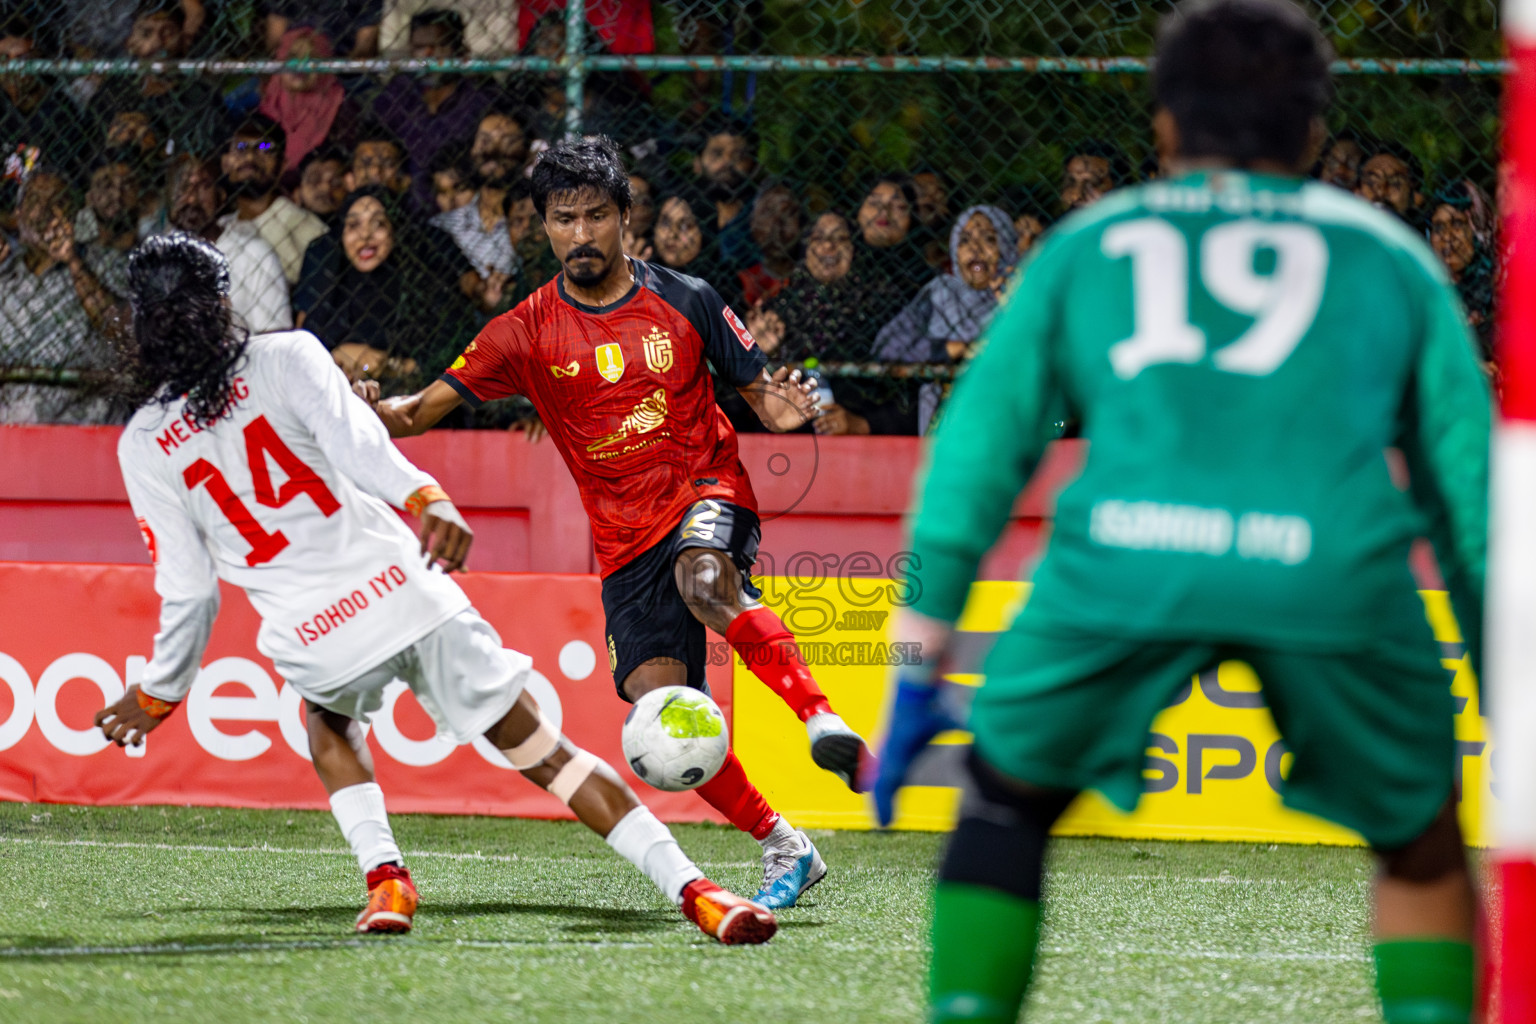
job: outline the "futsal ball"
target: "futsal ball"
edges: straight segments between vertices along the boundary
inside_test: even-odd
[[[687,686],[668,686],[648,692],[637,701],[625,719],[622,731],[622,745],[625,757],[637,776],[655,788],[667,791],[691,790],[711,780],[719,771],[729,751],[729,736],[723,713],[708,695]]]

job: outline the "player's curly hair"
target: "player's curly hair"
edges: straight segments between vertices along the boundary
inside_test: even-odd
[[[236,322],[226,298],[230,287],[229,267],[223,255],[212,244],[186,233],[173,233],[145,239],[129,256],[128,277],[132,315],[131,343],[126,348],[122,379],[131,396],[140,403],[150,402],[166,406],[185,397],[188,414],[201,423],[216,421],[229,406],[236,374],[242,365],[248,343],[248,331]]]
[[[1242,168],[1267,160],[1294,167],[1306,156],[1314,122],[1326,109],[1334,94],[1330,71],[1333,50],[1306,12],[1287,0],[1187,0],[1162,22],[1158,35],[1152,83],[1157,103],[1171,114],[1179,129],[1181,156],[1226,158]]]
[[[550,196],[591,191],[613,200],[622,214],[631,208],[633,198],[632,189],[623,161],[616,143],[606,135],[588,135],[579,139],[558,142],[540,155],[531,172],[530,183],[535,209],[542,220],[545,216]]]

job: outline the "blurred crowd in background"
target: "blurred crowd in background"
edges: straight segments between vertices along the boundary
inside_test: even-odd
[[[141,238],[184,230],[212,241],[231,261],[233,308],[252,333],[300,327],[317,335],[350,377],[375,377],[390,391],[413,389],[442,370],[485,324],[552,279],[559,270],[529,195],[527,176],[542,150],[567,129],[565,72],[207,75],[145,67],[133,73],[37,75],[0,71],[0,370],[0,422],[119,422],[125,415],[100,379],[113,365],[112,333],[124,321],[126,255]],[[826,364],[959,364],[970,356],[1015,269],[1054,221],[1120,187],[1160,175],[1155,157],[1080,119],[1033,181],[982,180],[939,147],[833,178],[803,174],[822,140],[807,137],[802,160],[777,123],[772,142],[744,84],[705,74],[679,76],[662,102],[655,75],[610,70],[585,77],[581,128],[611,135],[628,156],[634,196],[625,251],[707,280],[742,317],[772,361],[814,367]],[[554,0],[430,4],[405,0],[242,0],[55,0],[10,6],[0,18],[0,59],[371,58],[383,54],[441,61],[504,53],[558,58],[566,49],[566,11]],[[1400,139],[1341,122],[1312,175],[1386,209],[1426,237],[1457,286],[1486,357],[1497,268],[1497,173],[1428,177],[1425,162]],[[820,433],[924,434],[935,421],[947,384],[871,369],[826,379]],[[590,52],[625,54],[656,50],[654,5],[613,0],[589,6]],[[719,51],[746,33],[735,4],[706,4],[671,22],[693,52]],[[464,416],[456,426],[528,425],[529,407],[513,399]],[[759,429],[753,415],[721,398],[740,429]]]

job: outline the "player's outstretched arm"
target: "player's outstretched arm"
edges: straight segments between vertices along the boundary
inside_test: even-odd
[[[911,569],[908,573],[915,611],[946,622],[958,619],[981,559],[1002,533],[1017,498],[1055,431],[1053,412],[1061,406],[1062,391],[1052,356],[1058,329],[1056,314],[1065,255],[1058,240],[1031,262],[1014,295],[998,312],[983,338],[981,350],[957,381],[941,422],[927,448],[911,515]]]
[[[1482,634],[1487,547],[1488,491],[1492,403],[1486,378],[1455,292],[1448,283],[1434,282],[1420,292],[1426,298],[1425,335],[1412,381],[1405,435],[1400,442],[1408,464],[1411,494],[1428,519],[1427,534],[1433,546],[1474,668],[1482,672]]]
[[[374,401],[373,407],[388,429],[391,437],[417,436],[427,431],[461,403],[462,397],[453,388],[438,379],[416,394]]]
[[[1055,326],[1053,297],[1059,257],[1044,254],[1032,264],[1017,293],[991,323],[981,352],[956,385],[942,424],[926,453],[926,466],[918,487],[907,580],[913,603],[898,616],[894,629],[903,651],[920,651],[917,663],[900,666],[894,677],[888,721],[872,789],[879,823],[889,825],[894,816],[894,801],[919,753],[941,732],[960,727],[959,716],[948,707],[940,679],[949,641],[982,557],[1001,533],[1017,497],[1048,441],[1050,412],[1058,392],[1050,355]]]
[[[141,452],[127,431],[119,445],[119,459],[130,502],[155,566],[155,588],[161,599],[159,630],[154,639],[153,656],[143,673],[143,683],[130,686],[120,700],[99,710],[93,718],[108,740],[122,746],[142,744],[145,736],[174,711],[193,685],[219,608],[218,580],[203,537],[176,494],[152,471],[140,463]]]
[[[782,367],[771,375],[764,369],[758,380],[737,389],[767,429],[774,432],[785,432],[797,429],[818,415],[815,397],[817,386],[815,379],[804,378],[799,370]]]

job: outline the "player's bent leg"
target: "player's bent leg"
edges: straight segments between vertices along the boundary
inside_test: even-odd
[[[380,787],[374,782],[373,765],[360,722],[306,701],[306,724],[312,761],[329,796],[334,816],[366,879],[369,897],[354,926],[359,933],[402,933],[410,930],[419,898],[392,833]]]
[[[760,842],[767,838],[780,818],[750,781],[732,750],[715,776],[694,791],[739,829],[753,835]],[[633,703],[652,690],[668,686],[687,686],[687,667],[681,660],[664,657],[654,657],[646,660],[626,675],[621,685],[624,697]]]
[[[508,713],[485,734],[515,769],[568,805],[580,820],[600,835],[617,852],[647,876],[699,929],[726,944],[765,943],[778,927],[771,912],[720,888],[708,879],[683,852],[671,834],[605,761],[571,743],[543,716],[535,700],[525,690]]]
[[[759,843],[769,837],[779,820],[779,815],[746,776],[746,770],[736,757],[736,751],[731,751],[712,779],[693,790],[707,803],[743,832],[747,832]],[[654,657],[643,662],[623,678],[624,697],[632,703],[661,686],[688,686],[688,669],[683,663],[669,657]]]
[[[935,892],[930,977],[931,1020],[1015,1023],[1031,978],[1038,933],[1044,855],[1050,827],[1076,795],[1066,791],[1034,789],[1005,778],[973,753],[958,822],[943,859]]]
[[[703,623],[725,637],[751,671],[788,705],[807,726],[813,760],[820,767],[840,777],[854,792],[862,792],[872,757],[864,740],[836,715],[810,671],[795,638],[773,611],[763,606],[744,588],[744,576],[725,552],[709,548],[686,548],[678,555],[674,568],[677,585],[691,613]]]
[[[1381,868],[1375,881],[1375,958],[1378,988],[1386,1024],[1464,1024],[1473,1018],[1475,968],[1472,941],[1476,916],[1476,901],[1453,800],[1449,800],[1426,831],[1407,845],[1393,850],[1377,850]]]
[[[1290,743],[1295,758],[1285,784],[1285,803],[1353,827],[1370,841],[1380,861],[1374,884],[1377,989],[1389,1024],[1467,1022],[1473,1016],[1476,905],[1457,817],[1449,768],[1455,751],[1454,709],[1438,647],[1422,615],[1422,605],[1405,594],[1400,611],[1388,607],[1381,612],[1378,637],[1348,654],[1323,655],[1291,650],[1256,648],[1243,653],[1259,675],[1279,731]]]
[[[371,753],[368,749],[362,723],[306,700],[306,728],[312,762],[329,796],[346,787],[374,782],[374,774]]]
[[[752,901],[773,910],[793,907],[802,893],[826,877],[827,866],[807,835],[795,829],[773,809],[748,777],[734,751],[730,751],[716,776],[694,790],[739,830],[749,833],[762,847],[763,878]],[[624,696],[632,702],[652,690],[665,686],[686,685],[686,665],[673,658],[651,658],[639,665],[625,677],[622,686]]]

